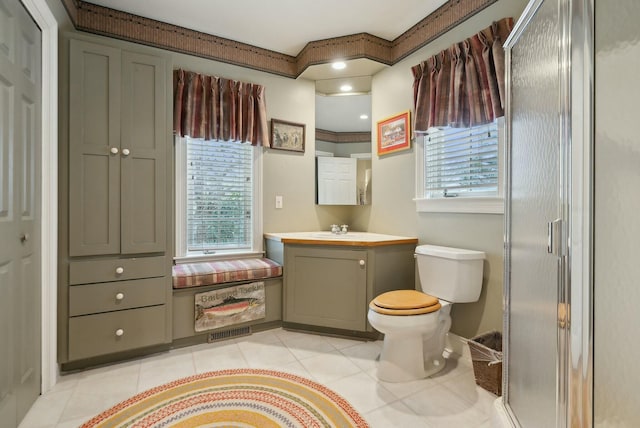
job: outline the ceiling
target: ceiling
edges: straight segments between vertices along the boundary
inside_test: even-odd
[[[444,4],[447,0],[247,0],[222,1],[202,0],[154,0],[150,8],[150,2],[123,0],[88,0],[91,3],[240,42],[285,54],[295,56],[310,42],[361,33],[366,33],[392,41]],[[316,82],[316,124],[317,128],[340,132],[371,131],[370,102],[371,76],[388,66],[365,58],[348,60],[348,67],[342,70],[334,70],[330,64],[312,65],[298,77]],[[351,92],[358,95],[351,97],[329,95],[344,95],[339,88],[345,82],[353,87]],[[360,119],[360,114],[368,114],[368,119]]]

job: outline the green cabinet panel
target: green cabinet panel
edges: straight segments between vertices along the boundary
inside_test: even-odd
[[[142,257],[138,258],[85,260],[77,261],[71,261],[69,265],[69,285],[79,284],[127,280],[141,278],[158,277],[166,275],[167,271],[167,267],[170,263],[166,257],[162,256],[154,257]]]
[[[309,246],[285,248],[285,292],[284,321],[289,322],[349,330],[366,331],[367,282],[367,251],[320,248]]]
[[[120,134],[121,55],[118,49],[71,39],[69,84],[70,88],[69,113],[69,221],[73,226],[69,231],[69,250],[71,256],[102,254],[117,254],[120,250],[120,174],[119,156],[110,151],[120,147]]]
[[[164,291],[166,284],[164,278],[148,278],[148,279],[79,285],[70,287],[69,292],[69,300],[70,316],[75,316],[128,309],[132,308],[165,304],[166,297]]]
[[[146,253],[164,251],[165,247],[166,211],[166,142],[167,138],[165,90],[166,84],[165,62],[162,58],[124,51],[122,55],[123,78],[122,111],[121,175],[122,179],[121,195],[122,213],[121,253],[125,254]]]
[[[167,185],[166,148],[168,132],[166,121],[166,64],[164,58],[131,52],[78,40],[70,40],[69,153],[69,215],[71,224],[69,246],[70,256],[153,253],[165,251],[166,246],[166,203]]]
[[[166,309],[164,305],[74,317],[69,319],[69,360],[75,360],[84,359],[92,357],[160,344],[165,341],[165,313]]]
[[[215,331],[219,331],[282,320],[282,277],[261,280],[265,286],[265,318],[203,332],[196,332],[194,328],[195,318],[195,295],[201,293],[222,289],[229,285],[221,285],[197,287],[174,290],[173,299],[173,340],[181,339],[209,333]]]

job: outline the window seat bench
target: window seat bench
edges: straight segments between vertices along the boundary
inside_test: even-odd
[[[268,258],[251,258],[180,264],[173,266],[173,336],[174,346],[185,346],[196,343],[203,343],[207,341],[209,333],[224,331],[253,326],[277,324],[282,321],[282,265]],[[265,294],[265,318],[227,326],[205,331],[196,332],[194,327],[195,313],[195,295],[200,293],[217,290],[258,281],[264,282]]]
[[[173,266],[173,288],[178,289],[205,286],[232,282],[249,281],[282,276],[282,267],[279,263],[267,258],[252,258],[248,259],[239,259],[205,262],[181,264]]]

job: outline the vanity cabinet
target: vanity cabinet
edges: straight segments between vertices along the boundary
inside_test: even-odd
[[[61,50],[62,78],[61,95],[60,182],[59,226],[58,359],[65,370],[126,357],[126,352],[168,345],[171,341],[171,256],[167,252],[172,243],[170,227],[167,220],[171,214],[171,153],[170,64],[167,58],[145,48],[119,42],[75,34],[66,38]]]
[[[418,239],[375,234],[358,233],[358,238],[349,239],[349,234],[334,238],[319,238],[317,233],[268,233],[265,242],[268,257],[283,263],[283,326],[291,328],[366,337],[378,335],[367,321],[368,304],[376,296],[386,291],[415,288],[415,274],[414,251]]]
[[[368,255],[365,249],[348,249],[310,246],[286,247],[284,283],[285,290],[284,321],[311,325],[359,331],[366,331],[367,279]]]

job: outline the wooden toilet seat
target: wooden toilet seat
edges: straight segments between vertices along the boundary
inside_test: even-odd
[[[425,314],[437,311],[441,308],[438,298],[416,290],[397,290],[386,292],[378,296],[371,301],[369,307],[375,312],[386,315],[396,315],[400,316],[407,315],[416,315]]]

